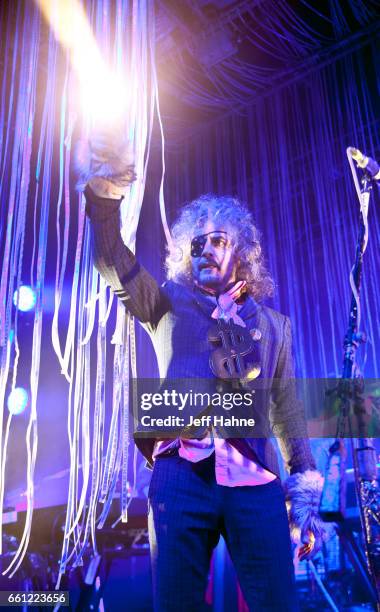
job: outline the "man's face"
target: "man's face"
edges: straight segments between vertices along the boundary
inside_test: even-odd
[[[231,227],[228,223],[220,224],[214,221],[209,220],[206,224],[194,232],[192,243],[192,267],[193,279],[199,284],[214,290],[218,293],[222,293],[228,285],[236,281],[237,260],[233,246],[233,231]]]

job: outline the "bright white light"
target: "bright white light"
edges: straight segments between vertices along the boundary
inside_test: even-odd
[[[84,114],[93,121],[94,125],[99,125],[99,121],[104,125],[114,124],[116,129],[121,118],[126,116],[127,94],[124,82],[110,70],[98,46],[88,21],[83,7],[78,0],[60,0],[56,2],[49,0],[36,0],[41,10],[61,44],[70,52],[71,63],[76,73],[81,94],[81,103]]]
[[[11,414],[16,415],[22,413],[28,405],[29,397],[27,392],[24,388],[20,387],[16,387],[9,395],[7,401],[7,405],[8,409]]]
[[[127,89],[124,81],[114,74],[107,74],[98,70],[96,74],[89,74],[81,80],[81,95],[82,111],[85,116],[89,116],[95,126],[119,126],[121,121],[127,116]]]
[[[36,301],[36,294],[30,286],[22,285],[19,289],[19,293],[16,289],[15,293],[14,291],[13,302],[16,307],[18,305],[19,310],[25,312],[33,309],[35,305]]]

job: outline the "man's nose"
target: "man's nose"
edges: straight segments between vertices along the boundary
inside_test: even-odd
[[[210,238],[207,238],[207,239],[202,251],[201,256],[208,255],[214,255],[214,248],[212,242]]]

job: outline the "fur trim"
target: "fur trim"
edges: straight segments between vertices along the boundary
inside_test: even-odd
[[[83,191],[88,182],[95,177],[103,178],[112,183],[114,186],[122,191],[136,179],[132,149],[130,143],[125,140],[119,141],[109,133],[106,133],[95,136],[91,140],[82,140],[77,143],[74,159],[74,164],[78,179],[76,187],[79,191]]]
[[[324,482],[322,475],[317,470],[308,470],[302,473],[296,473],[290,476],[284,483],[284,487],[286,498],[291,536],[294,542],[299,543],[308,530],[314,534],[315,539],[316,549],[321,547],[323,541],[328,539],[328,531],[319,514],[319,510],[320,500]]]

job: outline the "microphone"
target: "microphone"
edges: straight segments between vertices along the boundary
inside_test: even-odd
[[[378,163],[373,159],[364,155],[361,151],[353,147],[349,147],[349,151],[351,156],[356,162],[357,166],[361,168],[367,172],[371,178],[377,181],[380,181],[380,167]]]

